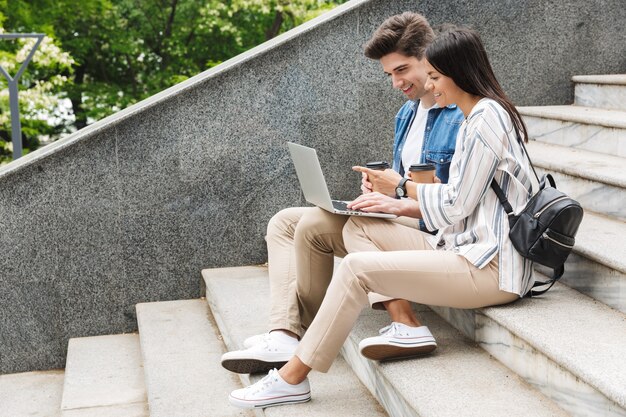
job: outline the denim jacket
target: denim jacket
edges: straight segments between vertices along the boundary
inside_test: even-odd
[[[464,119],[462,111],[454,104],[443,108],[431,108],[428,113],[424,136],[420,163],[433,163],[436,167],[436,175],[443,183],[447,183],[449,175],[450,162],[454,153],[457,133]],[[395,123],[395,133],[393,155],[393,164],[392,168],[404,176],[407,167],[403,167],[401,161],[402,151],[408,132],[416,113],[418,101],[407,101],[397,113]]]

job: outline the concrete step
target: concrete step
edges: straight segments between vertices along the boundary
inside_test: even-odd
[[[573,416],[626,416],[626,362],[624,358],[626,342],[626,315],[561,284],[556,284],[548,293],[536,298],[524,298],[510,305],[473,310],[457,310],[445,308],[432,308],[477,342],[489,353],[551,398]]]
[[[580,227],[573,252],[568,259],[566,264],[565,273],[561,281],[571,287],[626,314],[626,250],[626,223],[591,212],[586,211]],[[553,273],[546,269],[538,267],[545,275]]]
[[[625,158],[601,154],[593,152],[532,141],[528,143],[527,148],[532,160],[539,172],[550,172],[556,180],[557,187],[580,202],[584,208],[617,219],[626,220],[626,179]]]
[[[241,349],[243,341],[248,336],[267,332],[269,291],[267,268],[254,266],[248,267],[209,269],[202,271],[207,293],[207,300],[222,334],[224,342],[229,350]],[[354,416],[381,417],[387,416],[386,412],[361,383],[343,359],[339,358],[334,364],[330,372],[326,374],[313,372],[309,377],[312,386],[313,400],[307,403],[263,409],[266,417],[291,417],[295,415],[310,417],[350,417]],[[264,375],[239,375],[245,385],[255,382]],[[222,373],[229,373],[222,368]]]
[[[62,417],[148,417],[148,413],[138,334],[123,334],[117,335],[77,338],[69,339],[61,411]]]
[[[571,77],[575,85],[575,104],[581,106],[618,110],[626,111],[626,74],[611,74],[607,75],[583,75]]]
[[[565,416],[566,414],[551,401],[531,387],[426,308],[422,307],[419,312],[438,339],[439,347],[435,354],[419,359],[382,363],[367,360],[357,352],[358,343],[361,339],[378,333],[378,329],[388,323],[387,314],[366,309],[343,348],[342,353],[354,371],[385,408],[390,416],[443,416]],[[269,293],[266,267],[242,267],[204,270],[203,274],[207,288],[207,298],[223,333],[226,345],[239,347],[246,336],[266,331]],[[336,375],[346,372],[344,361],[339,357],[328,374],[311,373],[313,401],[305,406],[299,405],[266,410],[267,415],[275,411],[285,416],[300,415],[365,416],[380,415],[375,403],[356,378]],[[328,386],[328,378],[343,382],[335,386]],[[365,405],[365,397],[370,405]]]
[[[61,407],[64,379],[64,372],[60,370],[52,370],[0,375],[0,417],[59,417],[61,413]]]
[[[528,130],[530,139],[550,144],[581,149],[616,156],[626,157],[626,110],[619,111],[599,109],[588,107],[562,105],[557,106],[517,107],[525,120]]]
[[[141,344],[141,351],[143,358],[150,413],[150,417],[218,417],[253,416],[253,413],[231,407],[228,401],[228,395],[232,390],[242,388],[238,379],[221,368],[219,360],[224,350],[220,336],[212,322],[212,317],[205,300],[192,300],[146,303],[136,305]]]

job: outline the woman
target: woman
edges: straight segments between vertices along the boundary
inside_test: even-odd
[[[433,91],[437,104],[441,107],[454,103],[464,112],[465,120],[459,132],[448,184],[430,184],[402,183],[409,198],[395,199],[379,193],[364,194],[351,203],[351,207],[367,211],[381,211],[423,219],[429,230],[440,229],[436,237],[390,222],[379,222],[357,217],[351,218],[344,229],[345,247],[370,245],[373,251],[351,253],[346,256],[335,273],[319,312],[303,338],[292,359],[278,371],[274,370],[253,386],[231,392],[230,402],[237,406],[251,408],[309,401],[310,391],[307,375],[313,369],[326,373],[362,310],[368,303],[367,293],[372,291],[392,297],[401,297],[418,303],[459,308],[476,308],[512,302],[525,294],[533,284],[531,263],[517,253],[509,240],[507,215],[490,187],[491,180],[496,178],[516,212],[526,204],[532,193],[530,170],[519,141],[528,135],[521,117],[496,80],[478,34],[470,29],[454,29],[440,35],[426,50],[428,80],[425,87]],[[355,166],[356,171],[365,172],[373,182],[399,184],[401,177],[390,170],[381,172]]]

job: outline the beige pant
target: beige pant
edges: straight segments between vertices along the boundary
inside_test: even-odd
[[[334,256],[343,257],[347,254],[342,235],[342,230],[349,217],[330,213],[318,208],[295,207],[282,210],[273,216],[268,225],[266,238],[268,249],[268,256],[270,288],[270,329],[286,329],[301,336],[303,328],[307,328],[313,320],[323,300],[332,277],[334,266]],[[391,299],[371,292],[370,296],[372,305],[379,308],[381,302]],[[354,246],[355,251],[360,250]]]
[[[352,248],[370,248],[370,252],[351,253],[346,256],[335,273],[319,311],[299,345],[296,354],[305,364],[318,371],[326,372],[337,355],[362,310],[368,303],[367,295],[371,290],[390,297],[407,299],[417,303],[458,308],[475,308],[508,303],[518,299],[518,295],[499,290],[497,257],[484,269],[478,269],[461,256],[449,251],[434,251],[425,239],[428,235],[418,230],[392,222],[371,218],[351,217],[345,226],[343,235],[346,247],[350,252]]]

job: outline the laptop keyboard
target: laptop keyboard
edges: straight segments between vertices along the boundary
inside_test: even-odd
[[[336,210],[355,212],[359,210],[349,209],[347,206],[347,202],[336,200],[332,200],[333,206]]]

